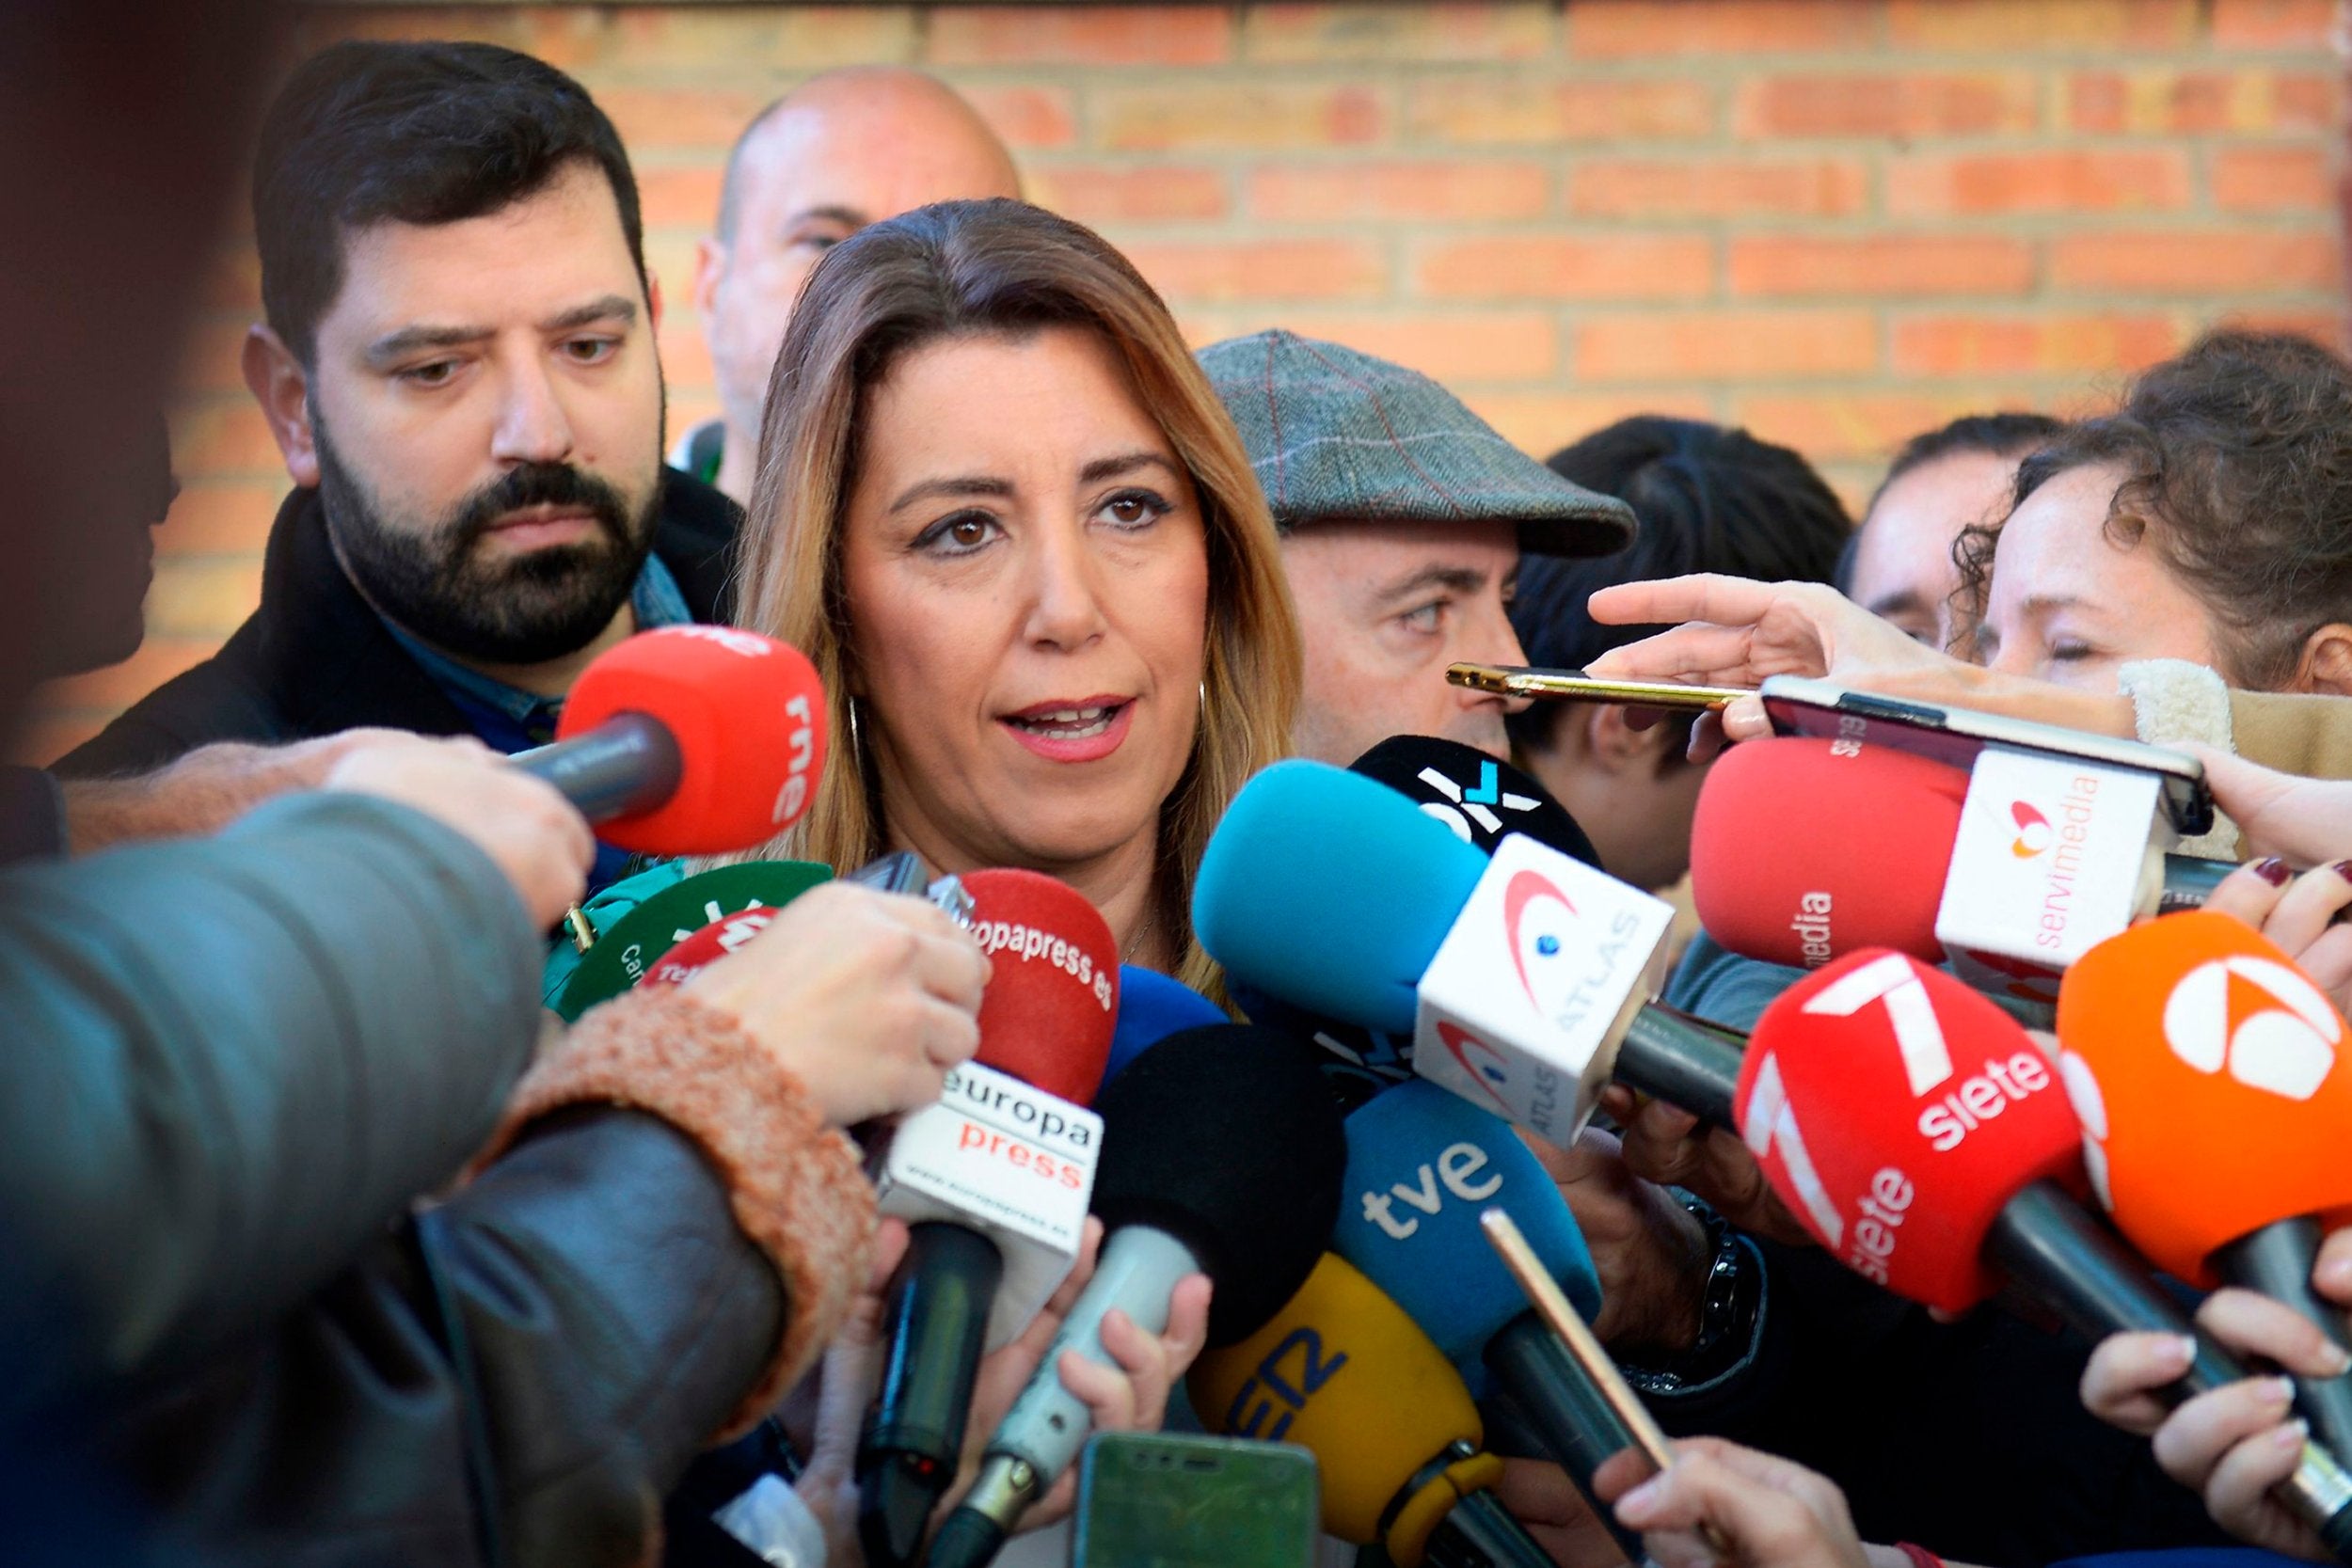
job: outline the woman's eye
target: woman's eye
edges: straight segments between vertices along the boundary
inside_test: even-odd
[[[914,542],[914,548],[931,553],[953,556],[972,553],[987,544],[1000,530],[993,518],[982,513],[961,513],[944,518],[930,526]]]
[[[2095,657],[2094,649],[2085,643],[2074,641],[2060,641],[2052,645],[2047,656],[2052,662],[2077,662]]]
[[[1118,528],[1138,530],[1149,526],[1167,515],[1172,508],[1163,498],[1148,490],[1129,490],[1114,495],[1104,503],[1099,514]]]

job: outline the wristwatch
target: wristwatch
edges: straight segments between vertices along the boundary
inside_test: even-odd
[[[1716,1382],[1736,1370],[1752,1355],[1760,1337],[1765,1300],[1761,1254],[1709,1204],[1682,1189],[1669,1189],[1704,1228],[1709,1251],[1698,1330],[1689,1349],[1658,1362],[1625,1362],[1620,1367],[1629,1385],[1646,1396],[1682,1395]]]

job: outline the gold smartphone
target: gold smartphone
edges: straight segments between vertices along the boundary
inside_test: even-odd
[[[1450,665],[1445,675],[1451,684],[1512,696],[1646,706],[1682,712],[1719,710],[1734,701],[1755,693],[1745,689],[1594,677],[1580,671],[1502,666],[1463,662]]]

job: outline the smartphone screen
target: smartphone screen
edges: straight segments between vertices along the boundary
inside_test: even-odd
[[[1295,1445],[1165,1433],[1111,1433],[1095,1435],[1083,1452],[1072,1550],[1072,1568],[1309,1568],[1314,1553],[1319,1510],[1317,1473],[1312,1454]]]

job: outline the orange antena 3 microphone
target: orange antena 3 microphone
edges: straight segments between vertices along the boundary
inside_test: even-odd
[[[759,845],[789,826],[806,808],[821,771],[827,736],[822,691],[814,666],[790,644],[736,628],[690,625],[640,633],[601,655],[581,673],[564,702],[555,743],[515,755],[512,765],[551,784],[596,827],[599,838],[619,847],[654,855],[717,853]]]
[[[2067,974],[2058,1014],[2063,1080],[2083,1123],[2092,1187],[2129,1240],[2166,1271],[2206,1288],[2227,1281],[2279,1298],[2310,1318],[2341,1347],[2352,1348],[2342,1311],[2318,1298],[2310,1286],[2323,1213],[2352,1203],[2352,1164],[2344,1154],[2352,1133],[2352,1070],[2342,1066],[2348,1028],[2327,996],[2273,944],[2236,919],[2197,911],[2152,921],[2098,945]],[[2352,1376],[2297,1380],[2298,1402],[2319,1440],[2339,1454],[2352,1452]]]
[[[2249,1375],[2228,1352],[2201,1334],[2139,1259],[2086,1212],[2074,1194],[2086,1186],[2082,1132],[2057,1066],[1999,1007],[1966,985],[1901,953],[1864,950],[1809,975],[1773,1003],[1752,1035],[1735,1101],[1740,1132],[1776,1192],[1819,1243],[1851,1269],[1915,1301],[1954,1312],[1990,1297],[2005,1276],[2088,1336],[2144,1329],[2193,1337],[2199,1349],[2187,1374],[2165,1395],[2179,1400]],[[2307,1442],[2297,1470],[2276,1494],[2344,1560],[2352,1561],[2352,1478],[2329,1450]]]

